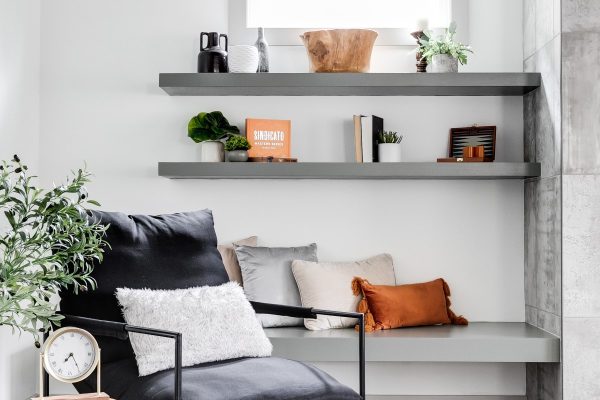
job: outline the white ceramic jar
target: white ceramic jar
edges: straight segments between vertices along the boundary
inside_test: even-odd
[[[235,46],[230,46],[228,53],[228,62],[229,72],[234,73],[256,73],[259,65],[259,55],[258,50],[255,46],[249,45],[239,45]]]

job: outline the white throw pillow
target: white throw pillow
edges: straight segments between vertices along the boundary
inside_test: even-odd
[[[202,363],[244,357],[267,357],[271,355],[272,347],[261,326],[252,307],[245,296],[242,288],[236,282],[230,282],[214,287],[207,286],[172,290],[158,290],[118,288],[116,294],[118,300],[122,308],[125,320],[128,324],[178,332],[182,333],[183,347],[182,366],[190,366]],[[144,376],[166,369],[174,368],[174,339],[131,333],[130,338],[137,362],[140,376]]]
[[[373,285],[396,285],[395,276],[392,257],[388,254],[382,254],[368,259],[354,262],[313,262],[296,260],[292,262],[292,270],[297,283],[303,307],[307,307],[346,312],[356,312],[357,306],[360,300],[360,296],[354,296],[351,286],[353,278],[357,276],[368,280]],[[321,330],[335,328],[342,328],[353,327],[356,323],[356,319],[331,316],[318,315],[318,319],[304,319],[305,328],[312,330]]]

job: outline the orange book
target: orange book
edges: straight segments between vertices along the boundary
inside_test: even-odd
[[[287,158],[291,157],[291,120],[278,120],[254,119],[248,118],[246,121],[246,137],[252,147],[248,152],[249,157],[264,157]]]

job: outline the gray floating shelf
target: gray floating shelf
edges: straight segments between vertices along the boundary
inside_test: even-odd
[[[465,73],[451,74],[407,73],[280,73],[254,74],[183,73],[160,73],[159,78],[159,86],[171,96],[521,96],[534,90],[540,86],[541,78],[539,73]]]
[[[280,163],[213,163],[191,162],[158,162],[158,176],[174,179],[344,179],[348,180],[407,179],[485,180],[502,179],[521,179],[539,177],[541,172],[540,163],[505,163],[501,162],[485,163],[446,163],[424,162],[389,163],[338,163],[332,162]]]
[[[368,333],[366,337],[366,360],[372,362],[542,362],[560,362],[560,338],[526,323],[500,322],[475,322],[465,326],[435,326],[387,330]],[[307,362],[355,362],[358,358],[357,333],[352,329],[339,329],[320,331],[310,331],[302,327],[264,329],[274,347],[273,355]]]

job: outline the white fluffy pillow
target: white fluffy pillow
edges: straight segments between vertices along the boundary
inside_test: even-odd
[[[353,294],[351,286],[353,278],[357,276],[368,280],[373,285],[395,285],[395,276],[392,258],[389,254],[381,254],[365,260],[350,262],[313,262],[296,260],[292,262],[292,270],[297,283],[303,307],[307,307],[347,312],[356,312],[357,307],[360,297]],[[321,330],[335,328],[346,328],[356,325],[356,319],[331,316],[318,315],[318,319],[304,319],[305,328],[312,330]]]
[[[183,347],[182,366],[190,366],[202,363],[244,357],[267,357],[271,355],[272,347],[261,326],[252,307],[245,296],[242,288],[236,282],[230,282],[212,288],[208,286],[173,290],[158,290],[118,288],[116,294],[118,300],[122,308],[125,320],[128,324],[172,331],[182,333]],[[174,368],[174,339],[131,333],[130,338],[137,362],[140,376],[148,375],[165,369]]]

